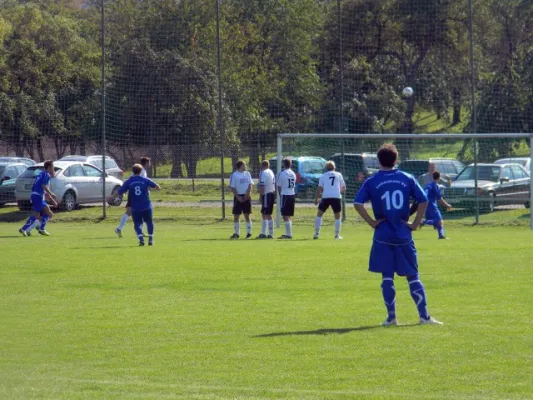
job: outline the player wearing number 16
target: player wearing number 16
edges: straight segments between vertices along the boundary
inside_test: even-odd
[[[314,239],[318,239],[322,222],[322,216],[331,205],[335,218],[335,239],[343,239],[340,235],[341,225],[341,214],[342,206],[341,202],[342,196],[346,189],[346,186],[343,177],[340,173],[335,171],[335,163],[332,161],[327,161],[326,166],[327,172],[322,175],[319,181],[315,199],[315,205],[318,205],[317,217],[315,219],[315,232]],[[320,203],[318,202],[321,197]]]
[[[394,285],[394,275],[406,276],[412,297],[417,307],[420,319],[420,324],[443,324],[430,316],[427,310],[425,289],[419,278],[417,253],[411,232],[419,227],[428,203],[425,193],[413,176],[393,168],[399,156],[396,147],[391,144],[385,144],[379,149],[377,154],[380,165],[380,171],[365,182],[357,194],[354,203],[356,210],[361,216],[374,230],[374,235],[369,264],[369,271],[382,274],[382,292],[388,316],[383,325],[397,325],[395,302],[397,297]],[[409,204],[411,197],[419,204],[414,222],[409,223]],[[366,201],[371,201],[375,220],[370,217],[364,205]]]
[[[160,186],[151,180],[140,175],[144,168],[139,164],[134,164],[132,168],[133,175],[127,180],[123,184],[119,190],[113,195],[109,197],[110,202],[117,197],[122,195],[128,191],[128,201],[131,206],[135,232],[139,240],[139,246],[144,246],[144,239],[142,229],[144,223],[146,223],[148,231],[149,241],[148,245],[150,246],[154,244],[153,238],[154,234],[154,229],[152,207],[149,193],[149,189],[160,190]]]

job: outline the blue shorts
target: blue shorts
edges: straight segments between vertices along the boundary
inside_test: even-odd
[[[444,220],[443,219],[442,215],[439,209],[435,209],[431,208],[432,209],[427,208],[425,214],[425,219],[428,220],[432,220],[436,222]]]
[[[45,207],[46,208],[48,205],[41,195],[32,194],[31,197],[31,202],[33,211],[41,213]]]
[[[152,217],[153,213],[151,208],[143,210],[140,211],[132,210],[132,218],[134,222],[134,224],[138,226],[143,224],[144,223],[148,223],[152,221]]]
[[[374,239],[370,255],[369,266],[369,271],[379,273],[393,274],[395,273],[400,276],[405,276],[418,274],[418,267],[417,252],[413,241],[400,245],[389,244],[378,242]]]

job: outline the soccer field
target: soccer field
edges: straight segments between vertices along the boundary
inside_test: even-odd
[[[346,223],[343,228],[344,241],[333,241],[331,224],[323,228],[321,240],[312,241],[313,225],[296,224],[294,241],[227,240],[233,231],[231,222],[203,222],[203,226],[181,222],[161,222],[156,225],[156,247],[137,248],[131,222],[122,240],[113,235],[114,223],[54,223],[49,226],[52,237],[19,237],[17,223],[0,224],[2,253],[0,291],[0,398],[5,399],[492,399],[533,399],[532,267],[533,235],[526,227],[447,227],[448,241],[438,241],[432,228],[415,233],[419,253],[421,276],[427,290],[430,313],[446,324],[442,326],[417,326],[418,317],[405,280],[396,279],[398,315],[402,327],[379,327],[385,316],[379,276],[366,271],[372,231],[362,224]]]

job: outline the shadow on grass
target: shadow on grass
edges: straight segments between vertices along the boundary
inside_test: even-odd
[[[11,211],[0,214],[0,222],[7,222],[11,223],[16,222],[21,222],[27,220],[28,218],[31,214],[31,212],[27,211]]]
[[[286,332],[270,333],[252,336],[254,338],[278,337],[283,336],[317,335],[346,334],[346,333],[376,329],[392,329],[403,328],[417,326],[420,324],[412,324],[407,324],[395,326],[388,327],[384,327],[381,325],[373,325],[356,327],[348,328],[327,328],[310,331],[302,331]]]

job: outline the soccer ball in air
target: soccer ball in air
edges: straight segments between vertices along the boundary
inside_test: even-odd
[[[410,87],[405,87],[402,92],[404,97],[410,97],[412,96],[414,92],[412,88]]]

